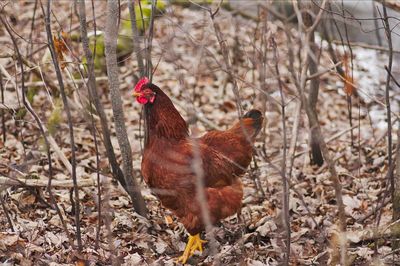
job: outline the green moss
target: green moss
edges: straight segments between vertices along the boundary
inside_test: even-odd
[[[41,135],[38,140],[38,147],[39,151],[43,152],[41,153],[46,153],[47,149],[46,151],[46,143],[42,135]]]
[[[30,86],[27,89],[26,94],[26,98],[32,105],[33,103],[34,97],[38,92],[41,88],[40,86]],[[32,75],[31,77],[31,81],[33,82],[37,82],[42,81],[42,78],[37,76],[38,75]]]
[[[399,223],[395,223],[390,227],[390,231],[391,229],[393,239],[392,244],[392,249],[395,250],[399,248],[400,246],[400,241],[398,240],[400,236],[400,225]],[[397,199],[398,201],[398,198]]]
[[[104,35],[105,34],[98,34],[100,35],[96,35],[96,37],[93,36],[89,38],[89,47],[93,54],[93,56],[97,56],[96,55],[100,56],[104,56],[105,52]]]
[[[27,114],[27,110],[25,108],[21,108],[16,112],[15,116],[16,120],[22,120],[25,116]]]
[[[209,5],[217,1],[211,0],[194,0],[190,1],[186,0],[172,0],[172,2],[170,3],[180,5],[185,7],[189,7],[196,6],[192,4],[194,3],[197,4],[204,4]],[[227,0],[224,0],[223,3],[227,2]],[[218,2],[219,4],[219,1]]]
[[[133,47],[131,22],[128,18],[128,20],[121,20],[121,26],[118,34],[117,45],[117,55],[120,60],[131,54],[133,51]],[[105,48],[104,33],[101,33],[96,36],[89,36],[89,49],[92,51],[94,59],[94,66],[95,72],[102,73],[106,72]],[[151,0],[141,0],[141,10],[138,4],[134,7],[136,18],[136,25],[139,31],[143,31],[149,27],[151,12]],[[161,12],[165,10],[166,6],[166,2],[163,0],[158,0],[156,6],[157,12]],[[87,61],[86,57],[82,57],[82,63],[86,69],[87,65]],[[79,40],[78,36],[74,36],[72,40]]]
[[[48,130],[51,135],[54,135],[59,124],[63,121],[62,116],[62,109],[63,107],[61,99],[56,99],[54,104],[55,106],[50,115],[48,119]]]
[[[32,179],[40,179],[40,178],[37,172],[32,172],[29,174],[29,178]]]
[[[28,101],[32,104],[33,104],[34,97],[37,93],[39,89],[38,87],[29,87],[26,93],[26,97]]]
[[[89,103],[86,105],[86,109],[90,115],[90,113],[91,113],[95,115],[98,115],[97,111],[93,103]]]

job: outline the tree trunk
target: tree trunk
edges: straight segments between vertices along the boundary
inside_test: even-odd
[[[133,176],[131,148],[126,131],[122,101],[119,89],[119,78],[118,80],[119,73],[117,63],[117,54],[116,52],[118,28],[119,4],[119,0],[108,0],[107,5],[107,18],[105,36],[105,52],[107,69],[107,73],[109,81],[110,91],[117,138],[121,151],[124,177],[127,185],[128,191],[131,197],[134,208],[139,214],[146,217],[148,212],[138,184]]]
[[[311,152],[311,164],[315,164],[321,167],[324,161],[319,143],[318,139],[317,141],[316,125],[309,119],[310,137],[309,143]],[[318,72],[318,47],[315,41],[314,32],[312,30],[310,38],[310,45],[311,53],[308,54],[309,60],[309,71],[310,77]],[[310,88],[308,100],[308,104],[314,113],[317,115],[316,105],[317,105],[319,90],[319,77],[316,77],[310,80]],[[303,13],[303,18],[305,26],[309,27],[313,25],[313,20],[310,13]],[[312,8],[311,4],[307,3],[307,8]],[[318,116],[317,119],[318,122]]]

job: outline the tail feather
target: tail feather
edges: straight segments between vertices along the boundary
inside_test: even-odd
[[[254,138],[258,135],[262,127],[263,119],[262,113],[259,110],[253,109],[249,111],[243,116],[244,119],[251,118],[252,120],[252,126],[254,129],[254,131],[251,137]]]
[[[260,131],[262,127],[263,118],[262,113],[258,110],[252,109],[246,113],[238,123],[234,125],[233,130],[243,133],[243,132],[254,141],[255,137],[257,136]]]
[[[251,118],[255,120],[262,118],[262,114],[259,110],[253,109],[249,111],[242,117],[245,118]]]

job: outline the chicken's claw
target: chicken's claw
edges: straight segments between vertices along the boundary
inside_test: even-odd
[[[203,252],[203,248],[202,244],[208,242],[200,238],[200,234],[193,235],[195,236],[189,235],[189,237],[188,242],[185,248],[184,253],[175,261],[178,263],[185,264],[188,259],[193,255],[196,250]]]

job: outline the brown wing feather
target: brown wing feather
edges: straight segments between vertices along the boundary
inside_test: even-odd
[[[205,190],[210,216],[213,223],[233,214],[241,207],[241,201],[243,194],[242,185],[239,177],[243,174],[251,161],[252,153],[252,143],[259,130],[262,120],[253,116],[245,117],[227,131],[212,131],[197,140],[204,172]],[[166,138],[158,137],[153,139],[151,143],[145,150],[142,163],[142,173],[146,182],[158,197],[164,206],[175,213],[191,235],[201,232],[204,228],[199,204],[196,200],[196,176],[192,169],[194,144],[186,139],[174,141]]]

